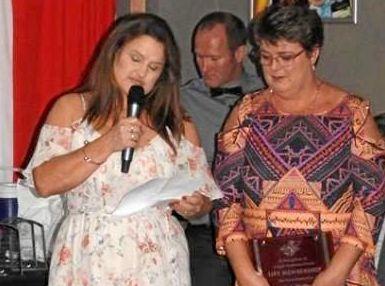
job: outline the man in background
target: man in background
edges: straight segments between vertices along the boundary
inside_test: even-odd
[[[203,17],[195,27],[192,40],[192,50],[200,77],[192,80],[182,87],[182,104],[197,127],[201,138],[202,146],[205,151],[208,161],[212,165],[215,155],[215,138],[231,109],[243,95],[263,87],[262,81],[255,75],[250,74],[245,71],[243,63],[248,53],[247,44],[247,33],[244,23],[233,14],[224,12],[213,12]],[[215,249],[214,231],[208,215],[195,220],[190,220],[186,228],[186,235],[189,243],[192,281],[192,286],[221,286],[234,285],[234,278],[227,260],[217,255]]]

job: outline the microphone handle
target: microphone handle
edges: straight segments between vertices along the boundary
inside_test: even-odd
[[[131,162],[133,158],[134,148],[127,148],[122,151],[122,157],[121,172],[124,173],[128,173],[128,172]],[[133,103],[133,104],[128,107],[130,108],[127,108],[127,117],[135,117],[137,118],[139,114],[139,111],[140,107],[138,103]]]
[[[128,173],[129,168],[133,157],[133,153],[134,149],[132,148],[126,148],[128,149],[124,149],[122,153],[122,157],[121,172],[126,173]]]

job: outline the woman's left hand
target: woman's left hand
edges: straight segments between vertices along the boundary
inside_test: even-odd
[[[206,214],[210,212],[212,205],[210,199],[198,192],[194,192],[191,196],[185,196],[181,198],[183,199],[173,201],[170,203],[170,207],[183,217],[189,219],[193,218],[197,218]]]
[[[338,273],[333,272],[332,269],[328,268],[318,274],[312,284],[312,286],[323,286],[327,285],[340,286],[344,286],[345,284],[345,277],[337,274]]]
[[[362,253],[361,249],[352,245],[345,243],[341,243],[339,247],[332,257],[332,259],[326,269],[319,273],[312,284],[312,286],[320,286],[327,285],[340,286],[344,286],[347,278],[349,277],[349,275]]]

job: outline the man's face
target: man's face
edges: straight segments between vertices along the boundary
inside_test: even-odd
[[[196,63],[199,69],[199,71],[206,85],[210,88],[220,87],[232,81],[239,79],[242,71],[242,66],[243,54],[241,51],[245,46],[238,47],[236,51],[231,51],[228,45],[225,28],[222,24],[218,24],[210,28],[200,30],[196,33],[194,41],[194,52]]]
[[[324,4],[325,0],[309,0],[309,4],[316,6],[322,6]]]

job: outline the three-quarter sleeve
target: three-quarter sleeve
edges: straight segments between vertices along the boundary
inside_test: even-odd
[[[216,247],[219,254],[223,254],[224,247],[227,240],[247,240],[244,227],[242,220],[243,210],[242,204],[243,198],[243,183],[242,170],[244,163],[244,155],[243,151],[247,129],[239,127],[224,133],[220,133],[217,140],[218,148],[215,162],[214,173],[214,177],[223,194],[223,198],[215,202],[215,210],[217,230]]]
[[[73,128],[67,127],[62,127],[46,124],[45,123],[41,129],[37,143],[34,152],[30,161],[23,173],[26,178],[28,185],[32,186],[34,185],[32,173],[33,168],[34,168],[56,156],[62,155],[67,153],[70,151],[73,133]]]
[[[216,201],[214,205],[215,213],[215,220],[217,229],[216,246],[218,254],[225,255],[224,247],[227,241],[238,240],[242,240],[246,241],[247,237],[243,221],[243,211],[244,213],[243,202],[244,198],[243,191],[244,190],[243,171],[245,158],[244,150],[249,129],[247,117],[251,110],[252,97],[248,95],[243,98],[239,106],[235,110],[235,124],[226,131],[219,133],[217,139],[217,150],[214,169],[214,177],[223,194],[223,198]]]
[[[354,200],[352,214],[344,235],[340,241],[352,244],[362,249],[368,254],[373,255],[375,250],[375,244],[377,240],[385,211],[385,143],[384,138],[381,138],[369,111],[369,106],[368,102],[357,98],[352,101],[351,106],[353,113],[353,128],[354,138],[352,144],[352,154],[349,166],[352,178],[354,194]]]

